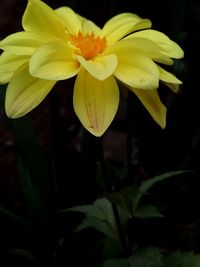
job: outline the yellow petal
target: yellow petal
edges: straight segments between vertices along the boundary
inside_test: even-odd
[[[179,90],[179,85],[183,83],[171,73],[158,66],[158,67],[160,74],[160,80],[167,86],[175,93],[177,93]]]
[[[166,86],[170,88],[174,93],[177,93],[179,90],[179,84],[175,84],[171,83],[163,82]]]
[[[16,70],[9,83],[7,88],[5,102],[5,108],[7,116],[13,118],[17,118],[22,116],[26,114],[40,104],[42,101],[50,91],[55,84],[55,81],[40,80],[29,75],[28,66],[29,65],[25,64],[20,67],[20,68]]]
[[[178,84],[182,84],[182,81],[181,81],[177,78],[171,73],[167,71],[159,66],[158,67],[160,74],[160,80],[164,81],[165,82]]]
[[[38,32],[43,32],[54,36],[63,37],[64,33],[64,25],[63,21],[59,17],[48,5],[41,1],[37,0],[28,0],[28,4],[23,16],[22,23],[23,27],[25,31]]]
[[[30,67],[29,69],[32,76],[42,79],[51,80],[62,80],[67,79],[76,75],[79,69],[79,63],[72,58],[72,48],[63,42],[56,42],[54,43],[50,43],[42,46],[38,48],[31,58],[30,61]]]
[[[26,62],[28,61],[29,57],[25,56],[19,56],[13,55],[7,52],[3,52],[0,57],[0,83],[3,84],[9,82],[15,70],[17,69]]]
[[[91,133],[96,136],[100,136],[104,133],[111,123],[117,111],[119,102],[119,91],[118,86],[115,80],[112,76],[103,81],[100,81],[91,76],[85,69],[81,69],[76,80],[75,84],[73,100],[74,108],[77,115],[84,127]]]
[[[115,70],[117,66],[117,59],[116,55],[112,54],[108,55],[107,55],[95,58],[94,60],[86,60],[81,56],[76,56],[77,59],[83,67],[84,68],[95,78],[102,81],[103,80],[107,79],[108,77],[112,75]]]
[[[142,19],[138,16],[134,14],[130,13],[124,13],[117,15],[110,19],[104,26],[102,30],[101,35],[102,37],[106,37],[108,44],[110,44],[120,39],[134,31],[139,30],[146,28],[150,28],[151,24],[150,20],[146,19]]]
[[[158,87],[159,77],[159,72],[157,67],[155,63],[143,53],[140,51],[136,49],[129,47],[124,47],[124,48],[120,46],[118,48],[117,44],[112,47],[112,52],[116,54],[118,59],[118,64],[116,69],[114,73],[114,76],[122,82],[128,85],[129,86],[139,89],[154,89]]]
[[[89,33],[93,33],[98,36],[100,36],[101,32],[101,28],[96,25],[96,24],[89,20],[84,17],[77,14],[77,15],[82,27],[82,32],[86,34]]]
[[[11,35],[10,35],[1,41],[0,42],[0,48],[4,50],[8,51],[13,54],[20,55],[32,55],[36,48],[41,45],[48,42],[55,40],[57,40],[57,38],[45,34],[41,34],[29,32],[19,32]]]
[[[146,55],[155,61],[160,63],[168,65],[172,65],[173,64],[173,60],[169,57],[161,53],[165,50],[154,42],[148,39],[138,37],[132,38],[129,36],[127,37],[126,37],[122,40],[113,46],[122,47],[126,48],[125,47],[129,48],[130,47],[135,48],[142,51],[143,53],[144,51]],[[112,47],[109,49],[108,47],[108,51],[111,50],[112,52]],[[134,33],[133,35],[130,36],[134,36]]]
[[[96,24],[91,21],[84,18],[82,20],[82,29],[83,33],[87,34],[89,33],[93,33],[97,36],[99,36],[101,32],[101,30]]]
[[[167,110],[166,108],[161,101],[159,96],[157,90],[139,90],[131,88],[130,88],[136,95],[139,99],[150,114],[155,121],[157,122],[160,127],[165,128],[166,124],[166,114]]]
[[[177,93],[179,90],[179,85],[183,83],[171,73],[169,72],[168,72],[159,66],[158,67],[160,74],[160,80],[167,86],[175,93]]]
[[[173,65],[174,61],[175,60],[173,60],[169,57],[159,52],[150,52],[146,54],[156,62],[167,65]]]
[[[67,7],[61,7],[55,10],[55,11],[58,16],[62,19],[65,26],[65,28],[68,32],[72,34],[76,34],[80,31],[82,31],[82,29],[80,21],[78,17],[74,11],[71,8]]]
[[[135,37],[145,38],[150,40],[154,42],[162,48],[165,50],[161,52],[169,57],[176,58],[181,58],[184,56],[184,52],[183,51],[178,44],[171,40],[164,34],[158,31],[149,29],[147,30],[145,30],[137,32],[129,36],[129,38],[137,38]]]

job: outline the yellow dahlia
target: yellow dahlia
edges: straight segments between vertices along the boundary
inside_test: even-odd
[[[159,80],[165,83],[176,93],[181,82],[175,76],[162,68],[161,64],[170,65],[174,64],[172,58],[183,58],[183,50],[163,33],[149,29],[152,23],[147,19],[143,19],[133,13],[123,13],[113,17],[101,29],[91,21],[77,14],[68,7],[61,7],[54,10],[40,0],[29,0],[22,19],[23,31],[12,34],[0,41],[0,48],[4,50],[0,57],[0,83],[8,83],[5,102],[5,109],[8,117],[15,118],[25,115],[39,104],[51,90],[57,81],[67,79],[77,75],[74,87],[73,102],[75,112],[84,127],[95,136],[101,136],[110,125],[117,111],[119,102],[119,90],[117,81],[121,82],[137,96],[156,122],[164,129],[166,122],[166,108],[160,100],[157,89],[159,85]]]

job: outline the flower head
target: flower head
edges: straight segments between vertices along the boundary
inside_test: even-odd
[[[57,81],[67,79],[77,75],[74,87],[73,103],[75,112],[85,128],[95,136],[101,136],[110,125],[117,111],[119,102],[119,90],[117,81],[121,82],[138,97],[155,121],[164,129],[166,122],[166,108],[160,100],[157,89],[160,81],[164,83],[176,93],[181,82],[172,74],[163,69],[160,64],[173,65],[173,58],[183,58],[183,51],[179,46],[162,33],[151,29],[151,22],[147,19],[143,19],[132,13],[123,13],[115,16],[106,23],[102,29],[89,20],[77,14],[68,7],[61,7],[54,10],[40,0],[29,0],[22,21],[23,31],[15,33],[0,41],[0,48],[4,50],[0,57],[0,83],[8,83],[5,102],[5,109],[8,117],[15,118],[25,115],[39,104],[51,90]]]

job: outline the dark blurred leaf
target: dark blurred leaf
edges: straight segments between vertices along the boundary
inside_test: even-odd
[[[105,261],[102,266],[103,267],[131,267],[130,263],[129,263],[128,259],[112,259]]]
[[[26,262],[28,264],[35,263],[35,264],[37,263],[38,265],[38,260],[34,254],[30,251],[24,249],[18,248],[14,249],[10,249],[8,252],[10,253],[8,255],[14,259],[18,260],[19,262],[19,259],[21,263],[25,263]]]
[[[163,267],[163,261],[162,259],[163,257],[158,248],[150,247],[143,249],[134,251],[134,253],[132,257],[121,259],[112,259],[108,260],[103,263],[103,267]]]
[[[149,204],[141,206],[140,206],[136,209],[135,216],[135,217],[142,218],[147,218],[160,217],[164,217],[160,212],[157,207]]]
[[[142,183],[139,188],[139,190],[136,197],[134,201],[134,206],[133,211],[136,211],[136,209],[143,195],[146,194],[149,189],[158,182],[165,180],[165,179],[173,177],[178,175],[185,174],[190,172],[192,171],[172,171],[170,172],[164,173],[146,181],[142,182]]]
[[[27,224],[31,225],[31,223],[26,219],[20,216],[19,216],[12,211],[9,210],[1,206],[0,207],[0,212],[4,214],[18,222],[23,224]]]
[[[13,120],[9,120],[10,126],[11,124],[11,129],[15,137],[18,149],[19,155],[19,167],[21,176],[22,188],[24,193],[25,201],[31,219],[38,221],[39,220],[45,220],[48,215],[48,201],[47,194],[49,182],[50,174],[48,167],[38,143],[30,121],[26,116],[22,118]]]
[[[103,251],[102,252],[102,259],[106,260],[109,259],[113,258],[121,252],[121,246],[120,242],[116,239],[112,238],[108,238],[108,236],[105,236],[107,237],[101,239],[99,242],[99,250]]]
[[[34,183],[34,180],[30,174],[30,173],[26,164],[24,163],[23,163],[22,159],[19,159],[19,168],[21,180],[23,194],[26,202],[25,204],[28,209],[29,214],[33,222],[36,218],[38,220],[43,219],[43,216],[47,215],[47,208],[46,210],[45,204],[43,200],[43,196],[41,196],[42,192],[41,192],[39,187]]]
[[[164,267],[200,267],[200,254],[195,254],[192,252],[183,252],[177,251],[171,254],[166,257],[165,256]]]
[[[131,267],[163,267],[162,255],[159,249],[154,247],[149,247],[144,249],[138,250],[136,250],[133,255],[129,258],[129,262]]]

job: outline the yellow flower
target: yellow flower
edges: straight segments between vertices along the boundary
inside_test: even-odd
[[[176,93],[181,82],[172,74],[163,69],[160,64],[173,65],[173,58],[183,58],[183,50],[163,33],[149,29],[152,23],[147,19],[143,19],[133,13],[123,13],[113,17],[101,29],[91,21],[80,16],[68,7],[61,7],[54,10],[40,0],[29,0],[27,7],[23,16],[22,23],[24,31],[13,34],[0,41],[0,48],[4,50],[0,57],[0,83],[8,83],[5,102],[5,109],[8,117],[15,118],[25,115],[40,103],[50,91],[58,80],[64,80],[77,75],[74,87],[73,103],[75,112],[85,128],[95,136],[101,136],[110,125],[117,111],[119,102],[119,90],[117,81],[123,82],[140,100],[156,122],[164,129],[166,122],[166,107],[162,104],[157,91],[159,80],[169,86]]]

